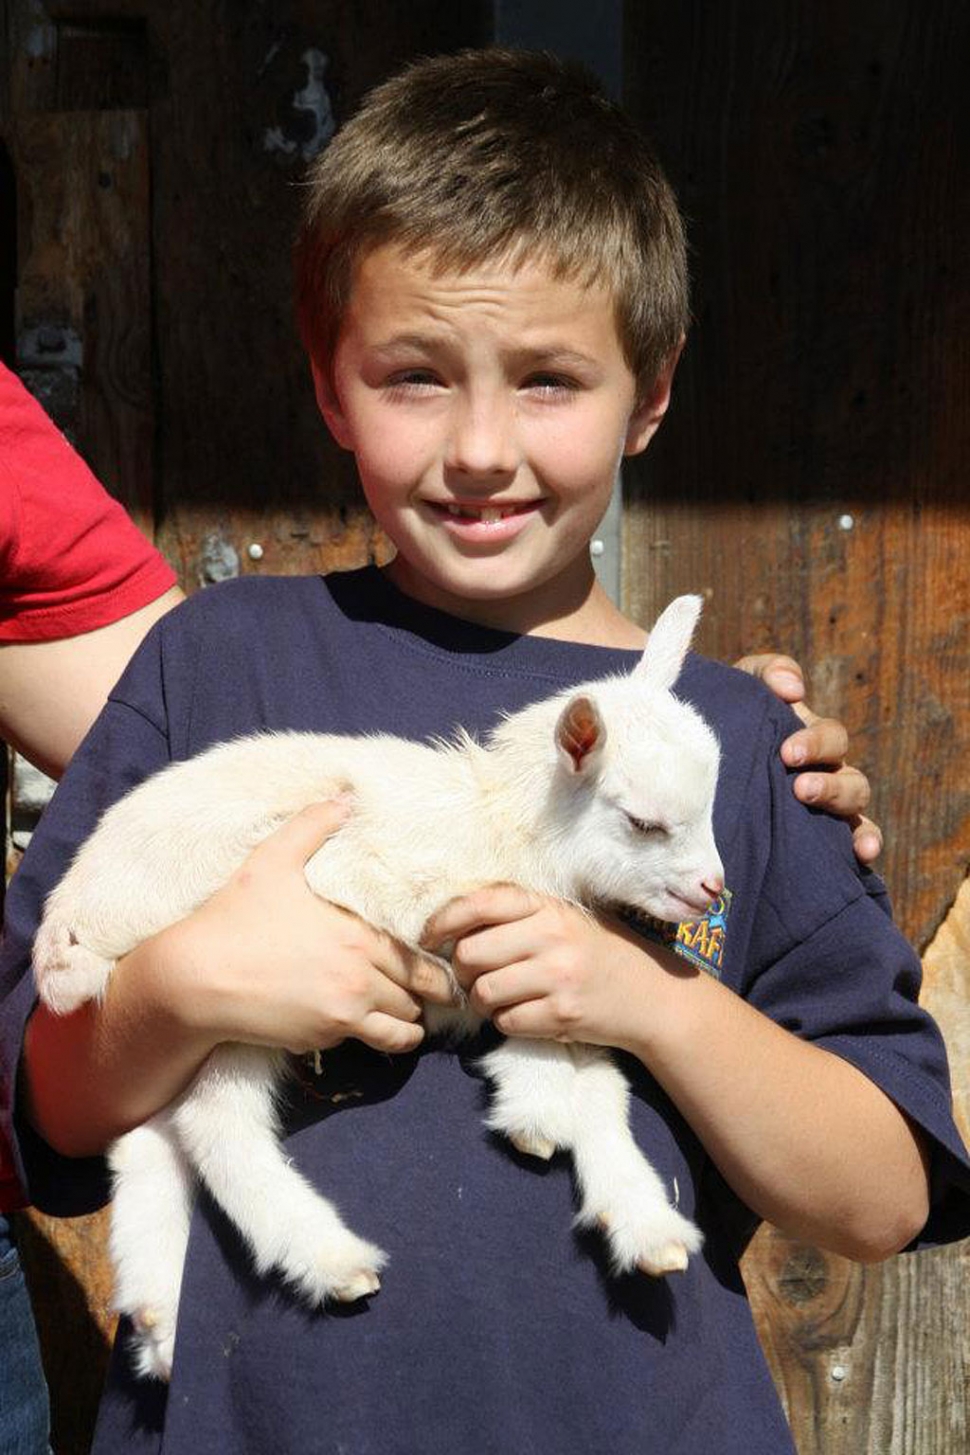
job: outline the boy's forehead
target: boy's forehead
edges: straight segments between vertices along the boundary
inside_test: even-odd
[[[604,287],[557,275],[554,265],[540,257],[524,259],[508,257],[484,260],[461,267],[436,258],[430,251],[411,256],[397,244],[386,244],[367,251],[355,267],[344,324],[375,342],[397,337],[403,342],[477,321],[502,325],[533,346],[585,349],[619,347],[613,298]]]

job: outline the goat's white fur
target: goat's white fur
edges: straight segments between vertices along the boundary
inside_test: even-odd
[[[314,891],[413,945],[431,913],[452,897],[499,880],[590,906],[626,905],[670,921],[686,918],[684,896],[701,911],[722,871],[710,826],[718,763],[717,740],[698,714],[671,694],[701,608],[700,597],[681,597],[663,612],[634,671],[562,693],[506,718],[483,746],[460,734],[452,744],[417,744],[389,736],[357,737],[295,733],[257,735],[217,746],[146,781],[108,811],[48,900],[33,954],[36,981],[45,1004],[62,1014],[103,995],[117,958],[205,901],[267,835],[307,804],[350,790],[355,804],[349,820],[310,858],[305,875]],[[260,1047],[234,1044],[217,1047],[190,1086],[172,1105],[115,1143],[109,1156],[115,1180],[111,1240],[118,1308],[133,1317],[139,1372],[167,1378],[171,1370],[180,1284],[196,1181],[199,1177],[247,1240],[260,1273],[275,1267],[311,1305],[375,1293],[386,1255],[345,1227],[336,1209],[291,1164],[279,1146],[274,1094],[286,1057]],[[699,1231],[670,1205],[660,1179],[637,1148],[628,1126],[628,1086],[606,1051],[589,1046],[509,1039],[482,1060],[494,1092],[488,1123],[523,1151],[547,1158],[558,1147],[572,1152],[579,1194],[578,1224],[603,1227],[615,1272],[639,1269],[656,1274],[682,1269],[701,1243]],[[480,1024],[469,1010],[428,1008],[429,1029],[466,1033]]]

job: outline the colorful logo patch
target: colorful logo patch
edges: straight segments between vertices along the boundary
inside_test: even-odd
[[[703,917],[696,920],[675,925],[648,917],[637,917],[635,924],[651,938],[720,979],[732,893],[726,888]]]

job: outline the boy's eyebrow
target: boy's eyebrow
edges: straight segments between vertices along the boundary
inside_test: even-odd
[[[380,341],[374,345],[373,352],[383,355],[412,350],[426,351],[442,345],[442,338],[431,335],[415,333],[401,333]]]
[[[596,358],[564,343],[560,344],[554,341],[546,344],[522,348],[512,351],[514,358],[533,363],[554,363],[561,367],[572,367],[583,368],[598,367],[600,363]]]

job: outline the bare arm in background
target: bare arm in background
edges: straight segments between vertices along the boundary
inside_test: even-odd
[[[103,627],[84,634],[48,641],[0,644],[0,736],[51,777],[59,778],[148,629],[184,597],[179,587],[172,587],[155,601]]]

